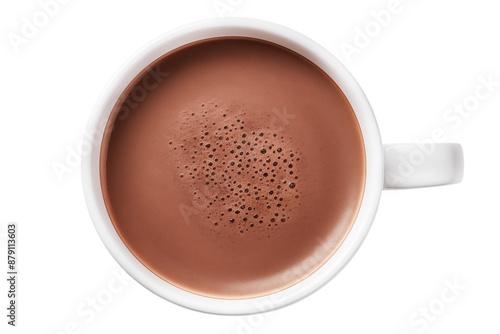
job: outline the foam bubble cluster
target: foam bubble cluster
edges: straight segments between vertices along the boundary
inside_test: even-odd
[[[198,109],[180,112],[180,137],[170,139],[169,144],[174,153],[177,163],[176,167],[179,179],[188,185],[193,197],[193,205],[201,211],[200,216],[212,231],[231,228],[234,233],[243,234],[254,231],[266,233],[288,223],[292,219],[293,212],[300,203],[298,199],[301,197],[299,173],[300,158],[299,153],[291,147],[291,140],[282,135],[282,131],[274,130],[263,121],[236,106],[223,106],[214,102],[200,104]]]

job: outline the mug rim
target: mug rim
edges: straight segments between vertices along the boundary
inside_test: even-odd
[[[125,271],[143,286],[157,295],[178,305],[191,309],[208,313],[232,315],[252,314],[273,310],[293,303],[311,294],[335,277],[355,254],[369,231],[377,210],[383,186],[383,151],[378,126],[370,105],[363,91],[354,78],[338,59],[316,42],[294,30],[274,23],[255,19],[241,18],[227,18],[200,21],[183,26],[160,36],[142,48],[126,62],[101,93],[90,118],[85,133],[98,134],[98,140],[91,145],[90,154],[82,157],[82,179],[84,195],[94,226],[106,248]],[[164,54],[181,46],[195,41],[216,37],[246,37],[263,39],[284,46],[304,56],[321,68],[340,88],[350,103],[359,123],[365,148],[366,167],[365,188],[358,214],[349,232],[342,243],[332,256],[317,270],[302,280],[283,290],[259,297],[242,299],[221,299],[202,296],[179,288],[160,278],[144,266],[130,251],[121,240],[113,226],[105,206],[101,188],[99,165],[100,152],[104,129],[113,107],[130,82],[146,67]]]

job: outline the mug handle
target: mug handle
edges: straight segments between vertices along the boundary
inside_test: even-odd
[[[384,145],[384,159],[385,163],[384,180],[384,189],[401,189],[427,187],[453,184],[462,182],[464,171],[464,165],[463,150],[461,144],[447,143],[422,142],[414,144],[392,144]]]

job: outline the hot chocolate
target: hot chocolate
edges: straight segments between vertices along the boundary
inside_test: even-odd
[[[154,62],[136,78],[120,98],[107,124],[100,160],[101,182],[106,207],[116,231],[134,256],[159,277],[182,289],[205,296],[229,299],[257,297],[284,289],[307,277],[329,259],[345,238],[354,222],[363,197],[366,167],[363,140],[355,114],[340,88],[317,66],[302,56],[278,45],[256,39],[228,37],[200,41],[172,51]]]

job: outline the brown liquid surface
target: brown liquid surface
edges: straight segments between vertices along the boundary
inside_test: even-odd
[[[116,230],[131,252],[156,275],[181,288],[205,296],[230,299],[256,297],[284,289],[307,277],[326,261],[342,243],[356,217],[364,191],[365,159],[362,137],[357,120],[348,101],[335,83],[316,66],[301,56],[276,45],[252,39],[221,38],[196,43],[171,52],[154,63],[130,85],[115,108],[108,123],[101,153],[101,179],[106,206]]]

